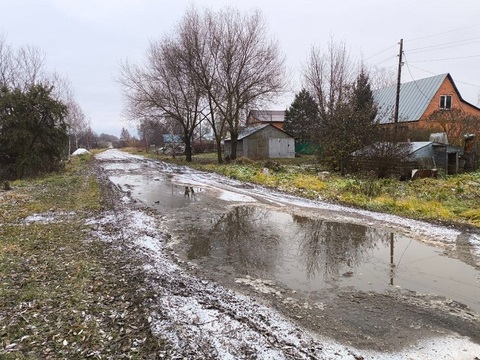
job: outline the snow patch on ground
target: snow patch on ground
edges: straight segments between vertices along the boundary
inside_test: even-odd
[[[476,254],[476,255],[480,256],[480,234],[472,234],[469,239],[470,244],[472,245]]]
[[[244,195],[228,191],[222,191],[221,196],[220,194],[219,199],[226,201],[235,202],[255,202],[256,200],[250,196],[246,195]]]
[[[75,213],[73,212],[66,213],[64,212],[50,212],[48,213],[44,213],[36,214],[36,213],[26,217],[23,221],[27,224],[32,223],[46,224],[63,221],[63,219],[71,217],[75,215]]]

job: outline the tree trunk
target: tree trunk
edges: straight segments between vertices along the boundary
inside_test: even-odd
[[[223,162],[222,149],[221,145],[221,141],[220,137],[216,137],[215,139],[217,148],[217,158],[218,164],[222,164]]]
[[[188,162],[192,162],[192,149],[191,142],[189,138],[188,137],[185,141],[185,153],[186,161]]]
[[[230,158],[231,160],[235,160],[237,157],[237,147],[238,133],[231,132],[231,151]]]

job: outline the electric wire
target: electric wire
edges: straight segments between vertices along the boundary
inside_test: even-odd
[[[420,93],[421,94],[423,95],[425,99],[430,101],[431,99],[426,95],[425,94],[420,88],[417,83],[410,69],[409,64],[407,60],[406,55],[404,52],[403,54],[405,61],[405,63],[407,66],[408,71],[416,87]]]
[[[473,58],[480,57],[480,55],[473,55],[469,56],[462,57],[450,58],[435,59],[423,60],[415,60],[410,62],[412,62],[416,63],[423,62],[434,62],[450,60],[455,60]]]
[[[480,40],[476,39],[480,39],[480,37],[476,37],[474,38],[473,38],[462,40],[451,42],[434,45],[415,48],[409,50],[409,53],[415,53],[428,51],[432,51],[441,49],[446,48],[461,46],[473,44],[480,42]],[[477,41],[470,41],[472,40],[476,40]]]
[[[475,25],[470,25],[465,27],[454,29],[442,32],[429,35],[408,40],[409,42],[421,40],[437,36],[459,31],[469,29],[471,28],[480,26],[480,24],[473,24]]]
[[[395,44],[391,46],[372,55],[366,58],[365,60],[368,60],[372,58],[389,50],[397,46],[397,44]]]
[[[389,57],[374,64],[377,66],[382,64],[388,61],[397,57],[397,55],[393,55]]]

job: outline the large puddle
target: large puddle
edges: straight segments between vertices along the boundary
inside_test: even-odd
[[[383,291],[392,287],[415,291],[419,293],[441,295],[464,304],[480,313],[480,275],[474,268],[458,260],[445,256],[441,250],[398,234],[363,226],[292,215],[255,206],[239,206],[215,221],[211,229],[193,231],[189,243],[187,255],[189,259],[200,261],[203,266],[220,269],[229,266],[234,268],[234,273],[273,280],[283,287],[312,295],[348,287],[366,291]]]
[[[194,202],[208,201],[206,193],[199,187],[192,187],[173,183],[170,175],[163,173],[135,175],[134,171],[123,175],[111,176],[111,180],[125,191],[129,191],[133,198],[166,213],[171,209],[181,209],[182,213],[200,211],[204,220],[197,226],[189,225],[188,229],[179,227],[185,251],[184,256],[209,270],[235,277],[251,276],[257,278],[273,280],[281,287],[311,296],[347,289],[382,292],[387,289],[398,288],[425,294],[440,295],[466,305],[476,312],[480,312],[480,273],[474,267],[445,255],[442,250],[398,234],[371,227],[330,221],[314,218],[314,209],[311,217],[300,216],[255,204],[232,206],[210,213],[209,206],[187,207]]]

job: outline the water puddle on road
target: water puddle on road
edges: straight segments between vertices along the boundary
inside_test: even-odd
[[[110,181],[119,186],[122,191],[126,192],[130,192],[131,196],[136,199],[149,206],[154,207],[159,210],[166,210],[182,208],[199,199],[198,194],[203,190],[197,187],[180,185],[168,181],[168,175],[163,174],[156,177],[149,175],[132,175],[110,176]]]
[[[198,263],[207,270],[234,278],[247,276],[275,281],[281,287],[303,293],[307,296],[332,293],[345,289],[382,292],[387,289],[398,288],[425,294],[439,295],[466,305],[480,314],[480,272],[473,267],[459,260],[446,256],[441,249],[422,243],[399,234],[376,228],[295,215],[257,205],[244,205],[218,209],[220,205],[212,200],[204,189],[171,182],[173,175],[155,171],[136,174],[134,165],[129,168],[116,165],[112,170],[125,169],[127,173],[110,176],[110,180],[137,200],[168,215],[173,221],[172,231],[176,232],[181,241],[179,252],[185,257]],[[468,244],[468,239],[463,238],[457,242],[457,252],[460,242]],[[225,199],[221,199],[232,205],[232,198]],[[244,196],[235,201],[245,201]]]
[[[464,304],[480,313],[480,272],[459,260],[448,257],[439,249],[398,234],[364,226],[299,216],[255,206],[238,206],[213,221],[211,227],[191,231],[186,257],[220,273],[229,267],[233,276],[251,276],[275,281],[284,288],[311,294],[348,288],[367,291],[383,291],[392,287],[415,291],[422,294],[436,294]]]

